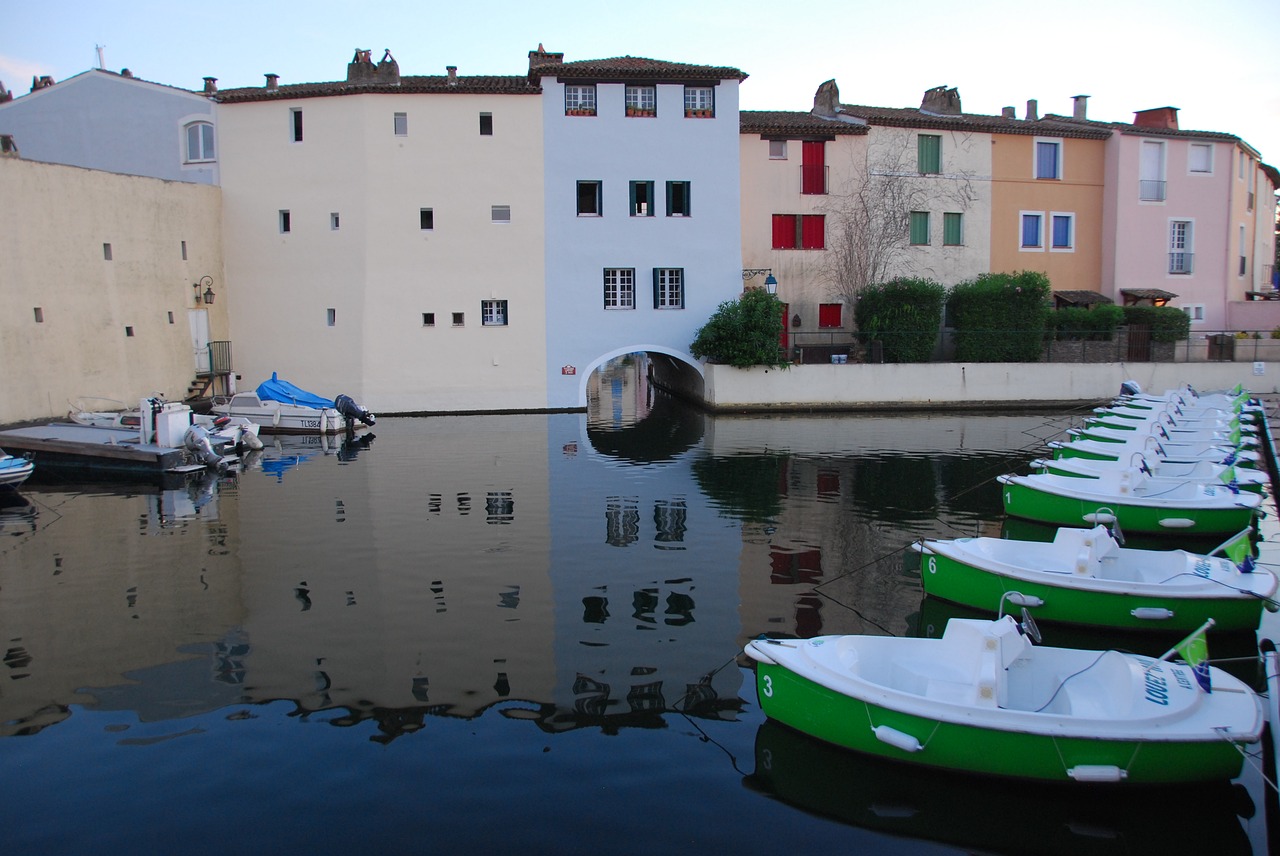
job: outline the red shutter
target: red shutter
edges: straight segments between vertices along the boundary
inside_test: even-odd
[[[802,145],[802,194],[825,194],[825,143],[820,141],[816,142],[804,141]]]
[[[773,219],[773,249],[796,249],[796,215],[774,214]]]
[[[820,304],[819,309],[819,328],[838,328],[842,326],[842,304],[834,303],[836,304]]]
[[[802,247],[806,249],[823,249],[825,245],[825,224],[824,215],[804,215],[802,219]]]

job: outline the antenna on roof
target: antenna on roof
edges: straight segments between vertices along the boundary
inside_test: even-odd
[[[106,45],[99,45],[95,44],[95,49],[97,56],[99,70],[105,69],[103,52]]]

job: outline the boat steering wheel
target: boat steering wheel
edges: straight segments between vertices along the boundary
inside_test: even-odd
[[[1020,631],[1031,639],[1036,644],[1042,643],[1042,635],[1038,626],[1026,607],[1022,607],[1021,612],[1021,621],[1018,626]]]

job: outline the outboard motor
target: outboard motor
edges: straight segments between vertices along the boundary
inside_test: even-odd
[[[193,424],[186,430],[183,440],[184,447],[194,453],[199,460],[207,466],[219,468],[223,467],[223,458],[213,449],[207,430],[201,426]]]
[[[359,421],[368,426],[373,426],[375,422],[374,415],[360,406],[350,397],[344,394],[339,394],[334,401],[334,408],[345,418],[349,431],[353,426],[353,421]]]

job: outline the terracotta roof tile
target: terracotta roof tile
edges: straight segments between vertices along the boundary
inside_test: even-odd
[[[822,118],[811,113],[791,111],[740,111],[740,134],[758,134],[765,136],[866,135],[870,128],[865,124]]]
[[[535,95],[541,93],[541,87],[525,76],[458,76],[455,83],[450,83],[449,77],[442,76],[401,76],[399,84],[373,83],[351,83],[344,81],[282,85],[273,90],[261,86],[222,90],[215,96],[220,103],[231,103],[377,93],[382,94],[496,94]]]
[[[529,72],[530,78],[553,77],[560,79],[586,79],[600,81],[662,80],[745,80],[749,75],[736,68],[697,65],[671,62],[640,57],[623,56],[619,57],[560,63],[546,63],[535,65]]]
[[[927,112],[917,108],[895,108],[842,104],[838,108],[841,113],[863,119],[873,125],[930,129],[960,129],[976,132],[1095,139],[1104,139],[1110,136],[1112,130],[1104,124],[1064,122],[1061,117],[1047,117],[1031,121],[1001,116],[964,113],[950,115]]]
[[[1044,120],[1083,127],[1104,129],[1129,135],[1134,135],[1210,139],[1234,142],[1244,142],[1238,137],[1228,133],[1179,129],[1170,129],[1135,125],[1130,123],[1083,120],[1072,117],[1047,114]]]

